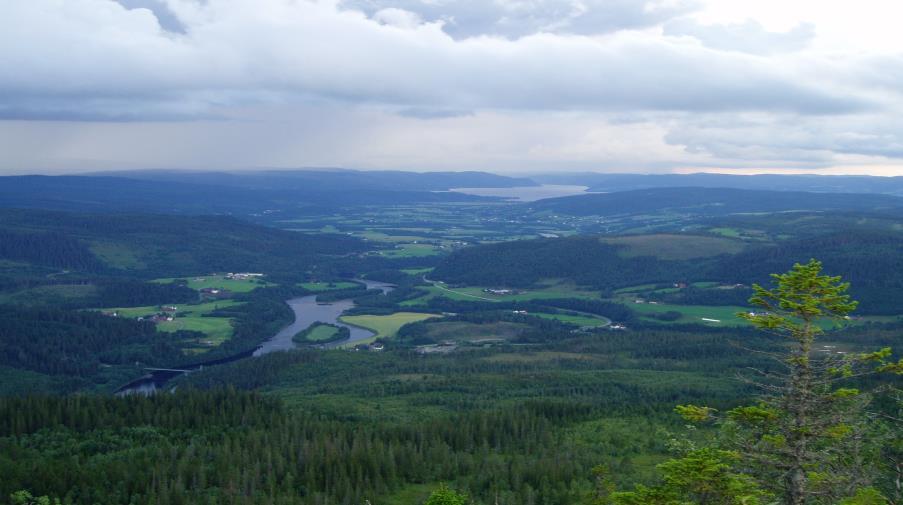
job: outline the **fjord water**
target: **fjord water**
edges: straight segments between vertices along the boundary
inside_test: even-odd
[[[571,185],[547,185],[492,188],[454,188],[449,191],[477,196],[498,197],[525,202],[530,202],[543,199],[584,194],[589,186]]]

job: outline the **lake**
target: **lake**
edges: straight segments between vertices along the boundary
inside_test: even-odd
[[[518,201],[529,202],[549,198],[586,194],[588,186],[570,185],[541,185],[537,186],[512,187],[504,188],[455,188],[449,191],[478,196],[499,197]]]

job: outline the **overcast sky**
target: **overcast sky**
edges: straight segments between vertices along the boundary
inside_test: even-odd
[[[4,0],[0,9],[0,173],[52,173],[139,168],[241,169],[259,167],[333,167],[432,170],[474,169],[518,173],[547,171],[670,172],[696,171],[903,174],[903,3],[885,0],[149,0]]]

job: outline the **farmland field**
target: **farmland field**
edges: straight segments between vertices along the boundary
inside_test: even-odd
[[[432,318],[440,317],[439,315],[407,312],[398,312],[390,315],[369,315],[341,316],[340,321],[347,324],[368,329],[376,333],[372,338],[363,342],[367,342],[382,338],[392,338],[402,326],[409,323],[421,321]]]
[[[335,336],[337,329],[333,327],[324,325],[319,325],[307,335],[307,339],[311,341],[322,341],[329,340]]]
[[[189,289],[199,290],[208,288],[221,289],[239,293],[248,292],[260,287],[272,286],[272,284],[262,280],[253,278],[247,279],[230,279],[223,275],[212,275],[210,276],[203,276],[180,278],[169,278],[157,279],[151,282],[166,284],[177,282],[184,281]]]
[[[93,242],[90,247],[91,251],[105,263],[113,268],[124,269],[130,269],[143,268],[147,265],[138,258],[133,249],[125,245],[107,242]]]
[[[578,299],[599,300],[601,295],[597,292],[583,290],[576,286],[567,283],[553,284],[534,289],[521,289],[509,294],[496,294],[484,291],[484,289],[495,289],[480,287],[457,287],[451,288],[441,282],[435,282],[432,287],[420,287],[429,293],[416,299],[401,302],[402,306],[412,306],[421,305],[429,299],[440,296],[455,300],[470,301],[525,301],[543,299],[578,298]]]
[[[205,315],[217,310],[235,306],[241,303],[221,299],[220,301],[189,305],[176,304],[177,310],[173,321],[162,321],[157,324],[157,330],[165,332],[174,332],[182,330],[193,331],[204,333],[206,337],[203,343],[198,342],[202,347],[194,348],[193,352],[203,351],[208,348],[216,347],[233,336],[232,318],[224,317],[209,317]],[[111,308],[101,309],[106,313],[116,312],[120,317],[129,318],[147,317],[161,312],[161,306],[144,306],[140,307]]]
[[[603,327],[611,323],[608,319],[600,317],[594,317],[587,315],[559,314],[545,313],[531,313],[531,315],[547,319],[552,319],[571,324],[577,325],[583,327]]]
[[[433,245],[429,244],[422,244],[404,243],[398,245],[393,249],[379,251],[381,255],[389,258],[423,257],[436,255],[440,253],[440,249]]]
[[[681,318],[667,322],[672,324],[693,323],[723,326],[739,326],[749,324],[736,316],[736,312],[746,312],[751,309],[737,306],[678,305],[659,303],[645,303],[637,304],[627,300],[622,300],[646,322],[665,322],[651,316],[672,311],[681,313]],[[718,322],[702,320],[703,318],[717,320]]]

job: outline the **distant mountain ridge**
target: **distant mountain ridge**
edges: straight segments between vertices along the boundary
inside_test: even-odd
[[[780,212],[806,210],[847,210],[866,211],[896,209],[903,209],[903,198],[891,195],[873,194],[825,193],[794,191],[772,191],[723,188],[674,187],[579,195],[541,200],[525,205],[528,210],[534,212],[553,212],[575,216],[632,214],[667,211],[704,216],[720,216],[738,213],[763,212]]]
[[[393,189],[388,182],[369,188],[364,185],[331,180],[327,185],[308,180],[298,180],[293,183],[273,181],[269,185],[248,180],[246,185],[238,179],[212,174],[196,177],[189,175],[183,181],[176,175],[155,179],[141,179],[107,176],[14,176],[0,177],[0,207],[38,208],[43,209],[86,212],[140,212],[196,214],[250,214],[267,212],[274,209],[284,211],[302,211],[309,208],[442,202],[490,201],[495,199],[464,194],[424,189],[405,189],[405,184],[399,184]],[[427,184],[407,184],[408,188],[412,187],[425,188]]]
[[[546,184],[571,184],[588,186],[590,192],[612,192],[665,187],[701,187],[785,191],[798,191],[844,193],[870,193],[903,195],[903,177],[800,175],[778,175],[774,174],[748,175],[715,174],[709,173],[681,174],[626,174],[572,173],[570,174],[546,174],[531,176],[533,180]]]
[[[360,189],[369,190],[412,191],[446,191],[453,188],[470,187],[500,188],[522,186],[537,186],[536,182],[528,178],[512,177],[477,171],[451,172],[414,172],[391,170],[368,171],[347,169],[318,169],[296,170],[218,171],[147,170],[104,172],[85,174],[91,176],[111,176],[132,179],[223,186],[234,186],[249,189],[290,190],[312,190],[327,191]]]

